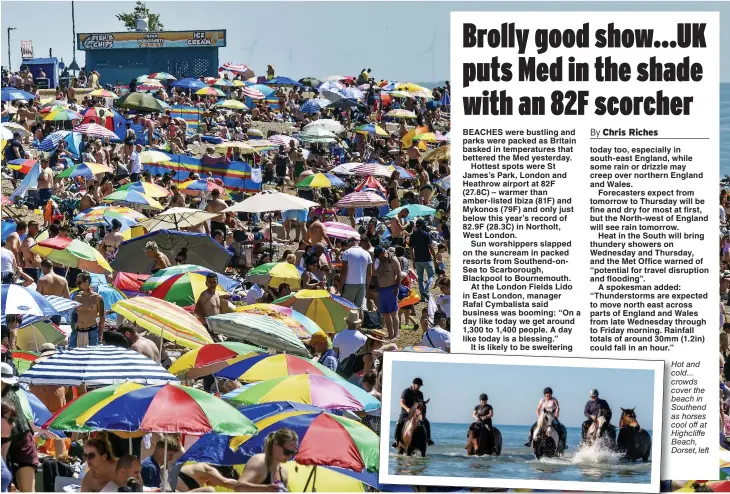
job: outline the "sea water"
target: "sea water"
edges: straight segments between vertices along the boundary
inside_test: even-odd
[[[524,446],[531,426],[514,426],[496,425],[502,434],[503,442],[502,454],[498,457],[488,456],[468,456],[465,449],[468,424],[432,423],[432,438],[436,444],[427,448],[426,458],[398,456],[392,447],[387,472],[392,475],[475,478],[512,479],[564,481],[642,483],[651,483],[651,462],[629,462],[622,460],[618,454],[599,447],[595,447],[578,450],[581,428],[568,427],[568,448],[564,457],[536,459],[532,449]],[[390,430],[392,443],[395,426],[393,421]]]

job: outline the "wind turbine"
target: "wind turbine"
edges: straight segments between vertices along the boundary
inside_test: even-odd
[[[435,47],[437,36],[437,31],[434,29],[431,43],[427,49],[425,50],[423,54],[431,54],[432,62],[432,78],[436,77],[435,76],[435,51]]]

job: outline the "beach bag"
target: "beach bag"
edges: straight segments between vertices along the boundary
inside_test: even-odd
[[[357,362],[357,356],[356,352],[341,360],[340,360],[336,370],[337,374],[346,379],[350,377],[355,371],[355,366]]]
[[[363,318],[363,322],[362,327],[368,329],[378,329],[382,327],[382,315],[378,312],[364,311]]]

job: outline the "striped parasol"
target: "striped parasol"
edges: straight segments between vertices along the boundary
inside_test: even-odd
[[[87,177],[91,177],[97,175],[107,173],[113,173],[113,170],[102,164],[90,162],[83,162],[65,170],[58,175],[57,178]]]
[[[47,136],[41,142],[37,147],[40,151],[47,152],[51,152],[59,145],[61,141],[65,139],[71,132],[66,130],[62,130],[51,133]]]
[[[334,221],[323,222],[326,234],[330,237],[341,239],[360,238],[360,235],[356,229],[348,225]]]
[[[371,207],[381,206],[387,204],[387,202],[384,198],[373,192],[367,191],[362,191],[349,194],[345,196],[336,203],[336,207],[350,208]]]
[[[280,135],[274,135],[269,137],[268,140],[278,145],[283,145],[289,147],[292,142],[296,145],[299,145],[299,141],[295,138],[287,135],[283,135],[279,134]]]
[[[89,92],[89,96],[95,97],[110,98],[116,98],[117,96],[116,94],[112,92],[102,88],[94,90],[90,94]]]
[[[353,169],[352,171],[355,176],[363,176],[361,177],[371,176],[390,177],[392,173],[388,168],[380,164],[376,163],[367,163],[359,166]]]
[[[118,137],[115,133],[100,125],[95,123],[86,123],[77,127],[72,131],[88,135],[89,137],[103,139],[117,139]]]
[[[194,92],[198,95],[211,96],[216,96],[221,97],[226,96],[224,92],[216,88],[210,87],[205,87],[207,88],[202,88]]]
[[[111,310],[121,315],[135,324],[166,340],[174,342],[184,347],[193,349],[213,342],[206,328],[199,322],[197,318],[175,304],[153,297],[140,296],[122,300],[113,305]]]
[[[222,64],[221,68],[227,71],[233,72],[239,75],[244,79],[248,79],[254,77],[255,73],[251,68],[244,64],[236,64],[229,62],[225,62],[227,63]]]
[[[49,315],[62,314],[62,315],[67,314],[72,310],[80,305],[79,303],[65,298],[52,295],[45,296],[46,301],[50,304],[53,309],[53,314],[35,315],[24,315],[19,327],[21,328],[47,319]],[[4,325],[6,324],[6,309],[4,305],[0,318],[0,322]],[[12,286],[10,285],[3,285],[3,291],[5,286]]]
[[[209,328],[216,333],[220,334],[255,345],[265,348],[272,348],[289,354],[310,357],[308,350],[287,324],[270,316],[241,312],[221,314],[207,318]]]
[[[30,249],[32,252],[59,264],[89,272],[103,274],[113,272],[107,260],[95,249],[88,244],[80,240],[60,236],[40,241]]]
[[[35,385],[62,385],[77,386],[84,384],[91,386],[98,386],[128,382],[144,384],[162,384],[179,381],[158,363],[135,351],[114,346],[99,345],[77,348],[67,351],[58,352],[42,362],[37,363],[20,377],[20,381]]]
[[[254,100],[260,100],[265,98],[265,94],[257,89],[250,87],[246,87],[241,90],[241,91],[243,95]]]
[[[308,100],[300,107],[300,112],[308,114],[312,114],[317,113],[331,104],[330,100],[321,97]]]

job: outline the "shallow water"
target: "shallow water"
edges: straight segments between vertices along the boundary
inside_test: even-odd
[[[465,450],[467,424],[450,424],[432,423],[432,435],[436,444],[428,448],[426,458],[398,456],[392,448],[389,460],[389,474],[443,477],[517,479],[562,481],[651,483],[651,461],[631,463],[620,460],[619,455],[596,446],[578,451],[580,428],[568,427],[568,448],[564,457],[536,459],[531,448],[523,447],[529,432],[529,426],[507,426],[497,425],[503,436],[502,456],[469,457]],[[390,427],[392,437],[395,426],[394,422]]]

